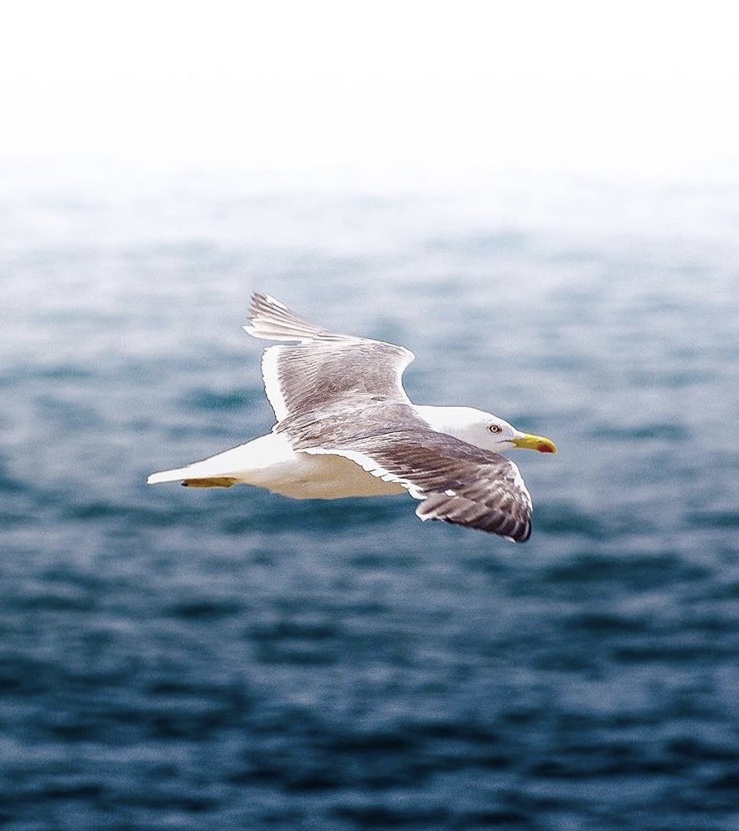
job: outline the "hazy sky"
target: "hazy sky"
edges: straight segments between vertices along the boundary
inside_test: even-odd
[[[145,2],[37,2],[27,0],[5,6],[0,34],[0,95],[2,99],[0,158],[88,156],[154,163],[308,169],[429,167],[455,169],[628,171],[671,175],[708,170],[739,171],[739,53],[734,4],[723,2],[528,2],[403,0],[363,2],[318,0],[245,2],[149,0]]]

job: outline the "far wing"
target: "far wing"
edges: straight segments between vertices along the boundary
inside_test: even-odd
[[[402,385],[402,372],[414,358],[413,353],[402,347],[378,341],[334,333],[298,317],[275,299],[265,295],[254,294],[250,314],[250,326],[244,328],[253,336],[266,339],[299,341],[299,345],[281,345],[268,348],[263,355],[262,368],[266,391],[278,421],[292,414],[323,410],[343,398],[381,400],[409,403]]]

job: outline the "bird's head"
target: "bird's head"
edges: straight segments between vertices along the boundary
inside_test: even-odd
[[[487,418],[482,425],[486,433],[485,444],[477,445],[496,452],[500,452],[516,448],[533,450],[543,453],[557,453],[557,447],[549,438],[521,432],[505,421],[487,413]]]
[[[557,453],[556,444],[547,438],[521,432],[504,420],[484,411],[468,407],[418,407],[422,415],[435,429],[445,432],[479,448],[499,453],[517,448],[533,450],[543,453]]]

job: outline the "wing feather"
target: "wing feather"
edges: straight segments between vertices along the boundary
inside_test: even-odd
[[[374,475],[401,484],[415,498],[421,501],[416,513],[422,520],[435,519],[500,535],[517,542],[527,541],[531,533],[532,502],[516,464],[501,455],[480,449],[444,433],[437,432],[416,416],[411,406],[368,403],[361,412],[331,414],[319,422],[301,417],[290,417],[277,426],[277,431],[286,433],[295,449],[311,453],[333,453],[349,458]]]

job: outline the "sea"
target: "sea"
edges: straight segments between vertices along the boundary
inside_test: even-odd
[[[733,831],[739,821],[739,185],[716,180],[679,183],[552,174],[491,174],[454,186],[299,186],[199,170],[162,174],[69,170],[57,175],[5,166],[0,201],[0,827],[6,831],[352,831],[356,829],[564,831]],[[145,485],[147,474],[207,457],[269,431],[274,421],[259,374],[262,344],[241,331],[252,290],[270,293],[307,318],[336,330],[402,343],[418,356],[404,376],[410,397],[419,403],[475,405],[558,444],[556,456],[513,452],[534,500],[534,532],[527,544],[416,517],[411,497],[301,502],[249,487],[201,490]]]

